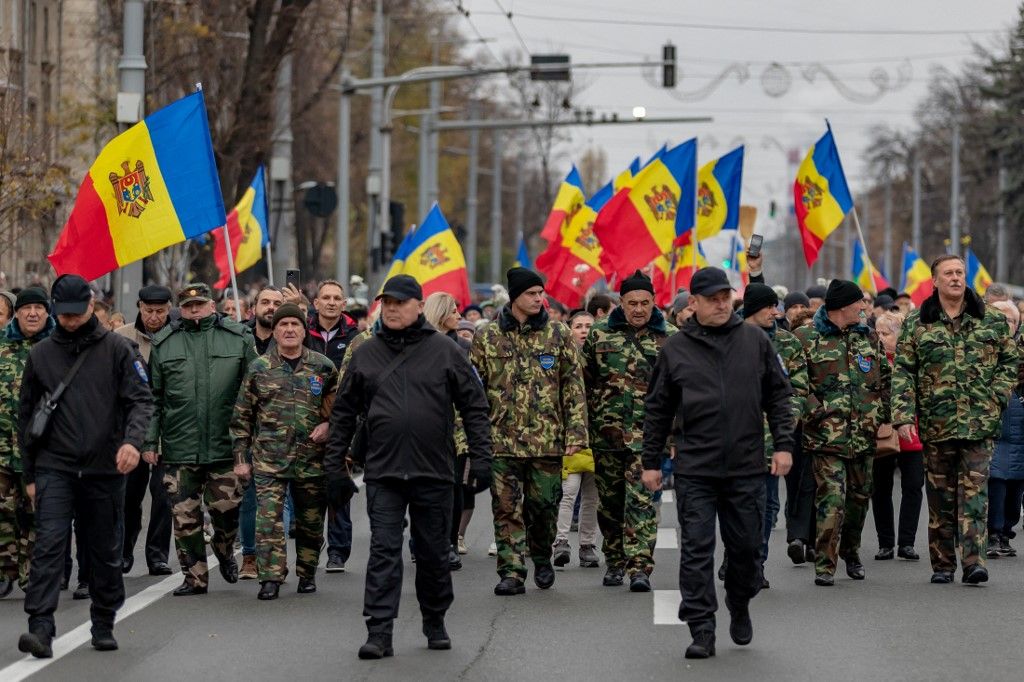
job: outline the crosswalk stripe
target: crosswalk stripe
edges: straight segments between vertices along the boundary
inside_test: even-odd
[[[652,592],[653,598],[653,621],[655,625],[683,625],[684,623],[678,619],[678,612],[680,597],[679,592],[675,590],[655,590]]]
[[[679,548],[676,530],[673,528],[668,528],[662,527],[657,529],[657,534],[656,545],[657,549],[677,549]]]

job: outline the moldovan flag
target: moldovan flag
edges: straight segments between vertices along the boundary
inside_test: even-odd
[[[715,161],[707,164],[700,169],[697,180],[697,242],[703,241],[717,234],[723,229],[739,229],[740,201],[744,147],[741,146]]]
[[[235,274],[239,273],[258,263],[262,256],[264,247],[269,244],[269,222],[264,168],[261,164],[252,182],[238,203],[228,215],[226,224],[229,235]],[[223,229],[216,229],[212,234],[214,245],[214,260],[221,274],[214,287],[223,289],[229,285],[231,276]]]
[[[602,268],[607,275],[616,274],[619,278],[627,277],[637,269],[642,268],[663,254],[670,253],[686,232],[694,227],[696,175],[696,139],[691,139],[654,159],[631,180],[632,187],[619,190],[600,211],[593,230],[603,247]]]
[[[557,240],[562,230],[570,221],[572,217],[582,206],[585,200],[584,192],[581,179],[574,164],[570,171],[559,187],[553,206],[541,232],[541,237],[550,243]]]
[[[698,244],[697,255],[697,268],[694,267],[694,259],[693,246],[689,243],[675,249],[671,255],[663,255],[654,261],[652,278],[655,291],[655,303],[660,307],[667,307],[671,304],[680,288],[689,289],[691,279],[696,270],[708,265],[703,251]]]
[[[730,242],[730,269],[738,273],[741,282],[744,289],[749,283],[750,276],[747,266],[747,255],[744,241],[737,231],[733,235]]]
[[[639,157],[634,157],[629,166],[618,174],[613,180],[613,186],[616,191],[623,188],[631,186],[632,179],[641,169]]]
[[[462,249],[436,201],[422,224],[411,233],[402,273],[413,276],[421,285],[425,297],[435,292],[445,292],[452,295],[459,302],[460,308],[470,304],[471,300],[467,270]]]
[[[521,234],[520,238],[516,258],[514,262],[514,266],[527,268],[532,270],[534,267],[526,245],[525,239]]]
[[[882,273],[871,263],[870,258],[866,255],[861,243],[858,239],[854,244],[851,268],[853,279],[863,291],[869,291],[875,294],[891,285]]]
[[[931,295],[934,289],[930,268],[909,244],[904,243],[903,252],[902,285],[901,290],[908,294],[916,307],[920,307],[925,299]]]
[[[539,255],[536,262],[537,270],[547,277],[545,288],[546,293],[565,305],[572,307],[578,306],[584,294],[604,273],[600,265],[602,247],[593,232],[593,225],[601,208],[613,195],[613,185],[611,181],[587,201],[563,230],[558,240],[550,243],[545,252]]]
[[[150,255],[166,247],[201,235],[225,224],[225,211],[202,92],[196,92],[154,113],[116,137],[105,146],[84,178],[67,222],[48,258],[57,274],[74,273],[91,280]]]
[[[988,287],[992,284],[993,280],[986,269],[980,262],[977,257],[971,249],[967,248],[965,255],[967,270],[967,285],[971,287],[980,295],[984,295]]]
[[[797,221],[802,239],[805,258],[808,267],[812,266],[825,239],[836,229],[853,206],[853,202],[841,164],[839,155],[830,126],[826,132],[809,151],[798,170],[794,185],[794,204]]]

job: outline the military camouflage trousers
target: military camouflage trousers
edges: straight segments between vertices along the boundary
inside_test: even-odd
[[[535,566],[551,565],[552,545],[556,537],[558,509],[562,492],[562,457],[538,457],[534,458],[494,457],[492,465],[492,504],[497,552],[497,572],[500,577],[514,577],[524,581],[527,575],[526,556],[527,548]]]
[[[257,474],[254,479],[258,504],[255,529],[258,578],[260,582],[269,581],[283,582],[288,574],[287,553],[287,536],[283,521],[284,506],[289,488],[292,498],[295,523],[296,574],[301,577],[314,577],[324,541],[324,517],[327,504],[326,493],[326,478],[322,476],[305,479],[279,478]]]
[[[652,493],[645,488],[641,480],[643,469],[640,452],[622,451],[594,451],[595,465],[595,478],[598,495],[598,522],[603,538],[602,550],[608,567],[623,568],[629,576],[641,572],[651,574],[654,567],[653,553],[657,534],[656,512]]]
[[[35,538],[34,515],[29,498],[25,490],[22,474],[0,467],[0,574],[12,580],[16,580],[23,589],[27,585],[31,553]]]
[[[929,514],[929,553],[933,571],[954,572],[957,564],[956,547],[959,535],[962,566],[985,565],[987,544],[988,486],[989,471],[993,445],[992,439],[971,441],[955,440],[924,444],[924,460],[926,476],[926,492]]]
[[[834,575],[839,557],[846,559],[858,558],[862,535],[872,491],[872,457],[869,453],[853,458],[844,458],[813,451],[807,453],[811,458],[816,485],[815,505],[816,511],[816,574]]]
[[[167,464],[163,481],[171,504],[175,546],[179,562],[188,582],[199,587],[208,587],[208,569],[206,543],[203,535],[204,525],[203,505],[205,504],[213,526],[212,551],[219,561],[224,561],[232,556],[239,525],[239,509],[242,491],[239,479],[233,472],[233,463],[229,462],[204,465],[181,465]]]

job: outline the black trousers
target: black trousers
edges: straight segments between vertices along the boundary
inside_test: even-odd
[[[81,526],[85,539],[83,551],[88,550],[90,569],[91,618],[94,626],[112,627],[116,612],[124,602],[125,592],[121,567],[122,532],[121,527],[126,477],[120,475],[79,477],[70,473],[41,469],[36,472],[36,542],[32,558],[24,608],[29,617],[29,629],[55,635],[54,613],[57,607],[64,566],[64,556],[73,517]]]
[[[367,618],[368,632],[390,633],[399,611],[403,570],[403,521],[408,510],[416,563],[415,588],[423,618],[443,617],[453,601],[453,588],[448,561],[450,546],[450,531],[454,484],[426,479],[414,479],[409,481],[393,480],[366,482],[367,507],[371,530],[370,549],[366,578],[363,615]]]
[[[716,540],[715,521],[717,516],[728,562],[724,581],[727,599],[737,604],[745,604],[760,592],[762,580],[761,560],[765,498],[765,478],[763,474],[753,476],[729,478],[710,478],[674,475],[676,503],[681,532],[679,582],[682,597],[678,617],[688,624],[692,633],[704,629],[714,629],[717,604],[714,570],[714,557]]]
[[[874,521],[880,548],[894,548],[898,546],[914,546],[918,528],[924,493],[924,465],[922,452],[901,452],[895,455],[873,459],[873,483],[872,504]],[[902,497],[899,514],[898,536],[894,527],[894,511],[893,498],[894,474],[897,466],[901,474],[901,487]]]
[[[785,515],[787,531],[787,543],[798,539],[813,546],[816,538],[816,509],[815,504],[816,484],[813,472],[811,454],[804,452],[800,443],[801,435],[799,429],[795,435],[796,443],[793,453],[793,465],[785,477],[787,497],[785,507]]]
[[[171,506],[163,485],[164,466],[160,464],[154,466],[141,462],[127,477],[125,497],[123,558],[127,559],[133,556],[136,543],[141,532],[143,512],[142,508],[147,487],[151,497],[150,515],[146,538],[145,556],[148,567],[160,561],[167,564],[172,532]]]

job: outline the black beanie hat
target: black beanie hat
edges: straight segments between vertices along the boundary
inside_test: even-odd
[[[619,291],[620,295],[624,295],[632,291],[641,290],[654,294],[654,288],[651,279],[645,275],[637,268],[634,274],[622,281]]]
[[[527,268],[519,267],[513,267],[506,272],[510,301],[514,301],[527,290],[535,286],[544,286],[544,282],[536,272]]]
[[[830,282],[825,295],[825,307],[827,311],[837,310],[852,304],[863,299],[863,292],[857,284],[848,280],[841,280],[837,279]]]
[[[750,283],[745,289],[743,297],[743,317],[749,317],[765,308],[777,306],[778,302],[778,295],[772,288],[764,284],[758,283]]]
[[[27,287],[19,292],[16,298],[14,309],[17,310],[26,305],[33,304],[42,304],[49,312],[49,298],[45,290],[40,287]]]
[[[271,329],[276,328],[276,325],[282,320],[289,317],[297,319],[304,328],[306,325],[306,320],[300,308],[294,304],[288,303],[280,306],[273,315]]]

